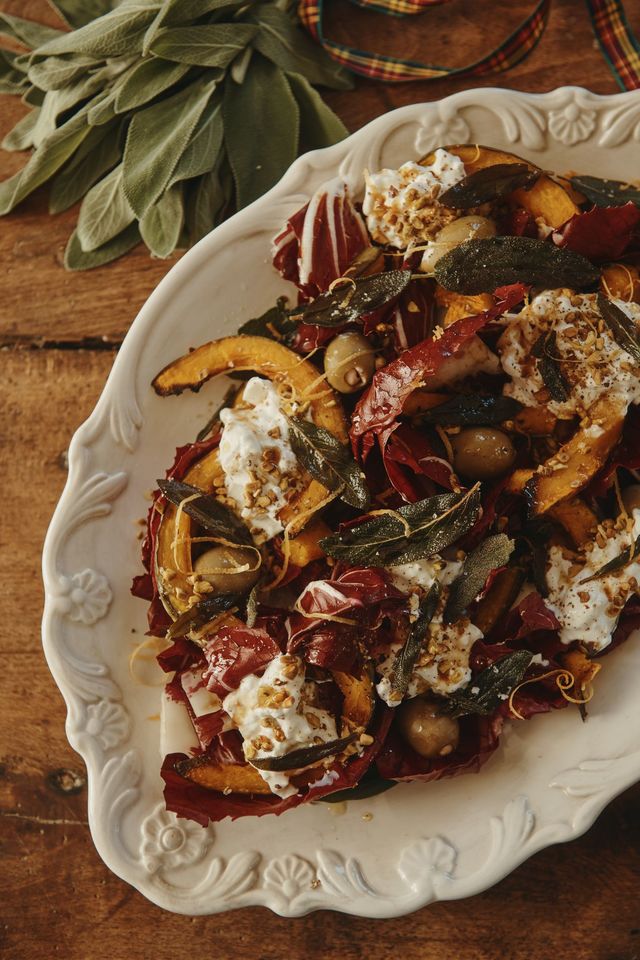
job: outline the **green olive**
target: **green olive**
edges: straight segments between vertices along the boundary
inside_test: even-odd
[[[454,220],[444,226],[430,243],[424,253],[420,266],[421,272],[432,273],[437,261],[448,252],[467,240],[484,238],[494,236],[496,232],[495,224],[487,218],[479,215],[468,215]]]
[[[432,701],[419,697],[404,702],[397,708],[400,731],[407,742],[420,756],[431,759],[447,756],[457,748],[460,734],[458,720],[442,713],[440,706]]]
[[[356,392],[368,384],[372,377],[375,367],[375,359],[373,347],[367,339],[360,333],[350,331],[337,335],[329,344],[326,349],[324,359],[324,367],[328,383],[337,391],[347,394]]]
[[[255,584],[259,576],[259,557],[255,550],[244,548],[235,548],[219,545],[207,550],[196,559],[193,566],[194,572],[200,575],[201,579],[209,582],[213,587],[215,592],[221,594],[246,592]]]
[[[640,509],[640,484],[632,484],[624,489],[622,492],[622,500],[627,513],[631,514],[635,510]]]
[[[489,427],[472,427],[463,430],[451,439],[454,456],[454,468],[460,475],[473,480],[486,480],[495,478],[507,472],[515,461],[516,451],[509,437],[502,431]]]

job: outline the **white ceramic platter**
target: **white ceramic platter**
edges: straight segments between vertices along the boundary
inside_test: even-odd
[[[207,340],[234,332],[242,321],[263,311],[288,287],[271,268],[269,248],[274,231],[326,180],[339,173],[356,195],[362,191],[362,170],[398,165],[444,143],[471,141],[508,149],[558,172],[573,170],[622,179],[636,177],[640,134],[640,91],[601,98],[579,88],[562,88],[541,96],[496,89],[470,90],[435,103],[410,106],[383,116],[333,148],[311,153],[296,161],[275,189],[207,236],[175,266],[146,303],[129,332],[95,411],[74,437],[69,452],[69,478],[48,533],[44,555],[46,600],[43,629],[45,656],[68,705],[67,738],[86,762],[89,778],[89,818],[95,846],[108,866],[159,906],[182,913],[205,914],[241,906],[264,905],[285,916],[297,916],[324,907],[373,918],[398,916],[435,900],[466,897],[488,888],[537,850],[585,832],[605,804],[640,777],[640,645],[630,642],[606,659],[586,725],[575,709],[509,726],[500,749],[480,773],[432,784],[403,784],[374,799],[350,803],[340,816],[324,803],[300,807],[283,815],[220,823],[207,829],[164,812],[159,767],[159,686],[140,686],[129,675],[128,656],[145,629],[145,604],[129,596],[130,579],[141,570],[135,522],[147,509],[143,495],[172,460],[175,447],[195,437],[224,388],[213,382],[196,395],[159,399],[148,386],[153,375],[170,360]]]

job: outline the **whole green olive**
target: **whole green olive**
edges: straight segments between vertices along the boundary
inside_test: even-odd
[[[632,484],[624,489],[622,492],[622,500],[627,513],[631,514],[635,510],[640,508],[640,484]]]
[[[444,226],[429,243],[423,255],[420,267],[421,272],[432,273],[437,261],[448,252],[467,240],[484,238],[494,236],[496,232],[495,224],[487,218],[479,215],[469,215],[455,219]]]
[[[372,377],[375,367],[375,359],[373,347],[363,335],[354,331],[348,331],[338,335],[327,346],[324,358],[324,367],[328,383],[337,391],[347,394],[356,392],[368,384]]]
[[[454,468],[460,475],[473,480],[486,480],[495,478],[507,472],[515,461],[516,451],[508,435],[496,428],[479,426],[465,429],[451,439],[454,456]]]
[[[257,581],[259,574],[258,563],[259,557],[255,550],[244,548],[233,548],[221,545],[217,545],[207,550],[196,559],[193,566],[195,573],[199,574],[201,579],[209,582],[213,587],[215,592],[220,594],[233,593],[242,593],[250,589]]]
[[[446,756],[454,751],[458,745],[460,732],[458,720],[442,713],[439,705],[420,696],[403,702],[397,709],[399,726],[402,735],[409,744],[420,756],[431,759]]]

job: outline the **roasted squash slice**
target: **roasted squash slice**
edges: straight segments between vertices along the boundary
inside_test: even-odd
[[[601,288],[608,297],[616,298],[626,301],[633,301],[640,302],[640,275],[637,268],[627,264],[610,264],[603,269],[600,284]]]
[[[491,308],[494,304],[494,300],[489,294],[467,295],[447,290],[438,284],[435,291],[435,300],[438,305],[445,308],[445,312],[442,323],[445,328],[458,320],[479,314]]]
[[[596,516],[586,503],[578,498],[559,502],[549,511],[549,515],[564,527],[576,547],[581,547],[586,543],[592,541],[597,527],[598,521]]]
[[[508,567],[497,574],[493,583],[483,598],[479,601],[473,617],[473,623],[486,637],[510,608],[515,600],[525,579],[524,571],[517,567]]]
[[[524,407],[513,419],[513,426],[516,431],[530,436],[547,436],[552,434],[555,428],[558,419],[544,406],[538,407]]]
[[[518,189],[511,196],[512,205],[524,208],[535,218],[541,218],[551,227],[558,228],[573,216],[581,211],[578,205],[563,186],[541,172],[538,178],[531,187]],[[479,145],[467,144],[448,146],[444,149],[463,160],[468,174],[492,165],[510,163],[526,163],[533,170],[539,169],[534,165],[513,154]],[[431,154],[419,162],[430,162]]]
[[[557,504],[573,497],[586,486],[605,462],[611,450],[619,438],[624,421],[624,411],[605,397],[597,401],[590,413],[591,420],[601,431],[598,436],[588,433],[592,428],[581,428],[560,449],[553,459],[553,469],[548,470],[549,464],[545,464],[534,473],[526,483],[525,490],[532,513],[537,515],[545,513]]]

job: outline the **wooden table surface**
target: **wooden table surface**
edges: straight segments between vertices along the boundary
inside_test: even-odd
[[[0,222],[0,266],[3,287],[0,302],[0,412],[5,490],[0,531],[1,632],[0,637],[0,955],[17,960],[107,960],[170,960],[187,955],[192,960],[318,960],[322,958],[385,960],[400,951],[407,960],[525,960],[554,957],[558,960],[631,960],[640,956],[640,784],[613,802],[583,839],[539,853],[492,890],[466,901],[433,905],[408,918],[371,922],[325,911],[296,921],[282,919],[261,908],[196,920],[162,912],[106,869],[93,847],[87,824],[87,790],[83,763],[65,741],[65,707],[44,663],[40,642],[41,605],[40,554],[46,527],[65,481],[65,452],[72,433],[90,412],[101,391],[119,343],[142,303],[174,261],[152,261],[142,248],[113,265],[85,274],[67,274],[60,264],[76,210],[49,219],[42,191]],[[490,22],[496,40],[506,35],[532,6],[532,0],[459,0],[407,21],[391,20],[335,0],[330,7],[330,34],[372,47],[384,42],[391,53],[454,65],[473,59],[486,47]],[[547,33],[533,55],[515,70],[482,83],[542,92],[567,83],[583,85],[598,93],[614,93],[616,86],[595,45],[582,0],[555,0]],[[351,131],[395,106],[437,98],[470,85],[466,80],[384,86],[359,80],[355,91],[326,96]],[[43,0],[3,0],[1,10],[56,22]],[[0,99],[0,135],[21,115],[22,105],[6,97]],[[0,178],[14,172],[23,158],[0,153]],[[626,3],[636,27],[640,26],[640,3]]]

